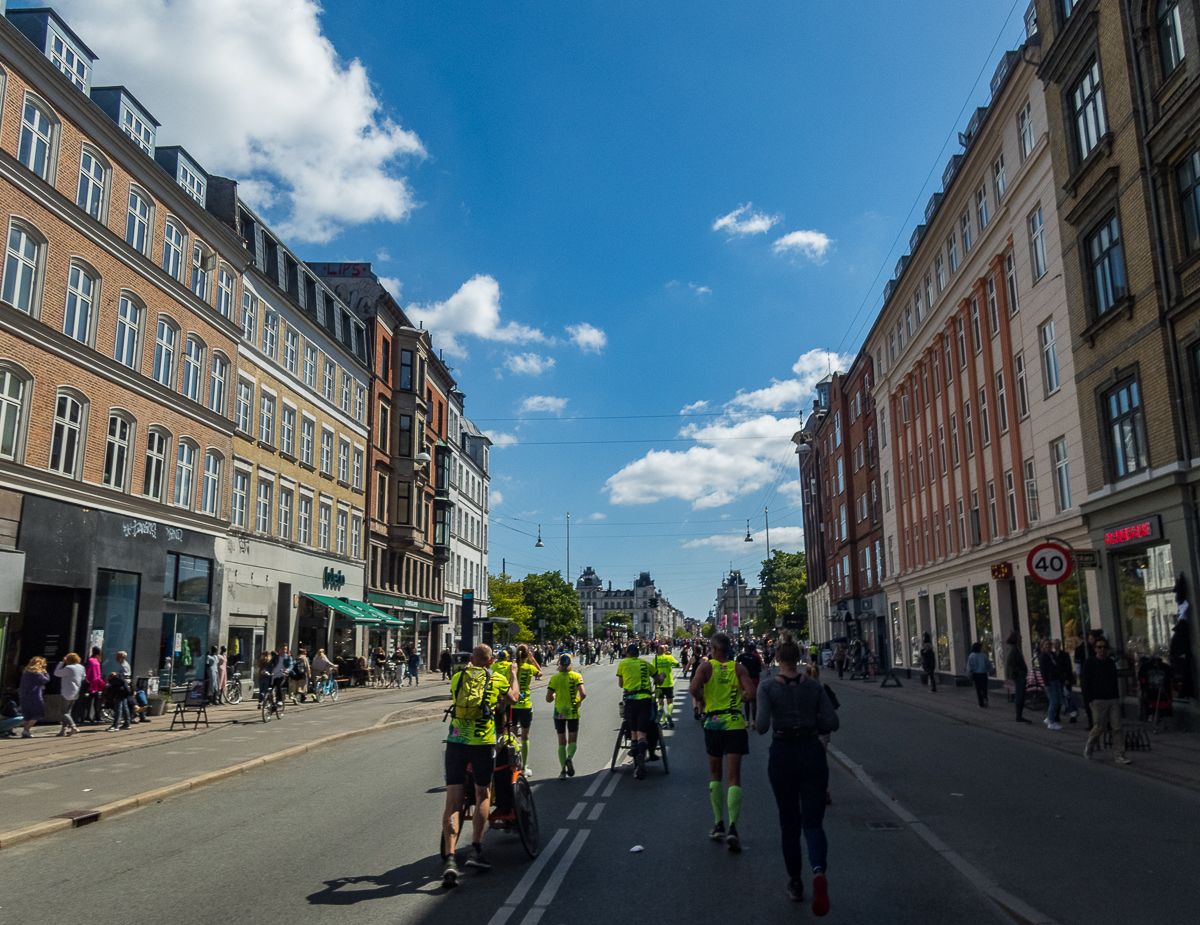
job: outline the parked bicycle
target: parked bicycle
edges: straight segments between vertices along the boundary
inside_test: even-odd
[[[235,670],[227,680],[224,692],[224,702],[235,705],[241,703],[243,697],[242,682],[240,672]]]

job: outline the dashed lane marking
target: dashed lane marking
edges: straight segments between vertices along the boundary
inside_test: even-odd
[[[587,798],[593,797],[600,787],[604,780],[603,771],[597,772],[594,779],[585,792],[584,796]]]
[[[561,827],[556,833],[524,875],[505,902],[505,906],[515,906],[522,902],[553,855],[568,834],[569,830]],[[497,912],[490,925],[502,925],[512,913],[512,909],[502,918],[497,918],[504,910],[503,908]]]
[[[537,925],[546,910],[543,908],[532,908],[522,920],[521,925]]]
[[[611,778],[609,783],[602,795],[605,799],[610,798],[613,794],[618,783],[623,775],[619,774],[611,775]]]
[[[594,805],[587,818],[590,821],[597,821],[606,804],[602,802],[599,802]]]
[[[548,906],[552,902],[568,871],[591,831],[583,828],[576,835],[567,851],[559,862],[545,886],[535,901],[535,906],[542,907]]]
[[[585,802],[578,802],[570,812],[567,817],[567,821],[572,821],[577,820],[588,804]]]

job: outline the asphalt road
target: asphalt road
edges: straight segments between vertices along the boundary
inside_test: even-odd
[[[680,684],[676,728],[669,736],[671,774],[651,764],[646,781],[607,771],[617,730],[617,684],[608,663],[584,670],[587,692],[574,780],[560,781],[549,705],[536,696],[531,763],[544,849],[537,863],[529,861],[515,835],[497,832],[487,835],[491,872],[466,871],[454,892],[440,889],[439,828],[444,798],[440,722],[417,725],[323,749],[94,825],[4,851],[0,863],[0,919],[17,922],[44,918],[89,921],[97,916],[141,923],[168,916],[203,925],[247,917],[257,925],[352,920],[356,923],[472,922],[481,925],[607,925],[615,920],[679,921],[696,917],[739,925],[777,914],[812,916],[786,898],[774,806],[766,776],[766,741],[755,740],[743,770],[742,854],[732,855],[706,837],[711,821],[702,736]],[[864,696],[859,688],[841,683],[843,730],[833,740],[947,844],[1008,889],[1064,924],[1185,920],[1198,903],[1183,835],[1196,829],[1196,798],[1110,767],[1086,766],[930,714]],[[909,826],[875,831],[867,823],[896,822],[892,810],[832,761],[833,804],[827,815],[831,921],[936,924],[1007,922],[958,869]]]

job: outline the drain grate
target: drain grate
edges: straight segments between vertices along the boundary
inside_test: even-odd
[[[896,822],[877,822],[867,822],[867,828],[872,831],[886,831],[901,830],[901,825]]]
[[[55,818],[64,818],[72,820],[74,827],[78,827],[99,821],[100,817],[99,811],[91,810],[93,811],[73,811],[57,814]]]

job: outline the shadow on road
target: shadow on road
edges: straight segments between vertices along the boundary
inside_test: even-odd
[[[325,881],[325,888],[309,895],[306,899],[310,905],[347,906],[359,903],[426,891],[431,884],[440,881],[440,870],[432,854],[418,861],[398,867],[379,875],[340,878]]]

